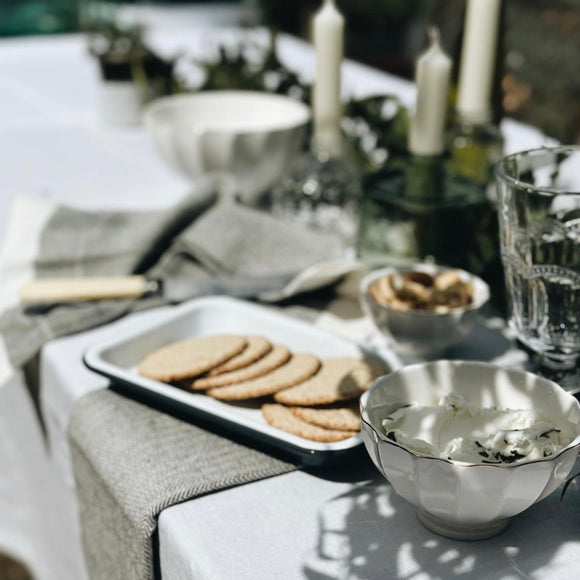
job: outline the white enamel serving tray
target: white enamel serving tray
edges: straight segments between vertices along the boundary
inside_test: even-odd
[[[214,429],[242,442],[243,438],[270,449],[276,449],[305,464],[316,465],[338,457],[363,443],[360,434],[338,443],[322,443],[312,442],[277,429],[267,424],[261,414],[259,402],[227,403],[213,399],[206,395],[185,391],[163,383],[140,376],[136,371],[137,364],[145,355],[169,343],[194,337],[215,334],[251,334],[262,335],[272,342],[285,346],[295,353],[308,352],[320,357],[352,356],[379,359],[390,372],[401,366],[397,356],[387,349],[375,350],[358,343],[332,334],[307,323],[258,305],[225,297],[207,297],[194,300],[172,308],[162,317],[157,316],[149,323],[130,325],[113,339],[90,348],[84,355],[84,362],[92,370],[109,378],[128,394],[162,410],[176,411],[180,415],[210,424]]]

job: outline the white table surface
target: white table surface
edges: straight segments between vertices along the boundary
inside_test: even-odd
[[[515,519],[506,532],[492,540],[475,543],[451,542],[427,532],[417,521],[412,507],[396,495],[363,458],[343,471],[312,473],[296,472],[199,498],[163,511],[159,520],[160,552],[163,579],[290,578],[439,578],[459,577],[492,578],[571,578],[580,575],[579,518],[553,496]],[[18,194],[47,195],[59,201],[92,208],[117,207],[157,207],[174,203],[191,187],[162,163],[142,129],[102,127],[96,115],[96,71],[80,36],[56,37],[0,41],[0,239],[5,232],[9,204]],[[83,367],[80,356],[87,346],[113,335],[118,325],[133,324],[133,318],[158,316],[150,311],[83,334],[54,341],[43,349],[41,372],[41,405],[47,421],[48,444],[44,442],[32,405],[18,378],[0,384],[0,548],[13,552],[28,563],[38,580],[84,580],[85,574],[66,434],[67,421],[73,401],[91,390],[105,386],[106,382]],[[397,92],[408,105],[415,99],[412,84],[351,62],[344,65],[345,93],[360,95]],[[236,37],[234,32],[192,28],[151,35],[156,44],[167,52],[189,48],[194,54],[208,49],[208,39]],[[467,357],[482,358],[481,345],[487,345],[486,358],[503,357],[508,346],[494,331],[481,327],[459,353]],[[281,57],[310,79],[315,68],[310,47],[287,37],[280,45]],[[503,125],[509,152],[542,144],[540,132],[508,120]]]

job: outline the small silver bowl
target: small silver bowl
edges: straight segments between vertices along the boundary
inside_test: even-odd
[[[438,357],[469,334],[476,322],[480,310],[489,299],[490,295],[489,286],[479,277],[459,269],[426,264],[415,264],[402,268],[390,267],[373,271],[361,280],[359,288],[362,306],[365,313],[371,317],[378,330],[384,334],[394,350],[403,355],[428,359]],[[450,269],[457,271],[461,280],[473,284],[473,300],[468,306],[454,308],[445,314],[423,310],[398,311],[375,301],[369,292],[370,286],[378,279],[389,274],[413,271],[426,273],[434,276]]]

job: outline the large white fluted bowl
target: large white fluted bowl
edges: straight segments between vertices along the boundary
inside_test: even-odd
[[[201,177],[214,174],[227,174],[235,179],[237,189],[242,200],[250,204],[254,203],[260,194],[276,181],[290,162],[300,150],[310,118],[310,109],[302,103],[287,97],[258,92],[240,91],[210,91],[192,94],[169,96],[154,101],[145,109],[144,122],[163,158],[173,167],[193,181]]]
[[[492,536],[504,529],[512,516],[520,513],[547,496],[565,481],[577,458],[580,446],[580,405],[577,400],[554,383],[527,372],[475,362],[439,361],[405,367],[387,376],[379,378],[361,399],[362,433],[366,448],[376,466],[401,496],[416,506],[419,518],[425,526],[439,534],[458,539],[480,539]],[[450,393],[459,395],[478,408],[497,406],[504,409],[531,409],[540,411],[557,427],[568,432],[572,439],[571,443],[557,453],[541,459],[509,464],[474,464],[422,455],[386,437],[381,421],[393,410],[411,402],[435,406],[441,397]]]

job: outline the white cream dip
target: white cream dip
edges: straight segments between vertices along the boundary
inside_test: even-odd
[[[399,408],[381,422],[388,438],[420,454],[472,463],[506,464],[543,458],[553,454],[570,443],[571,439],[540,413],[530,410],[500,409],[496,407],[478,408],[471,406],[461,397],[452,394],[442,398],[436,406],[413,404]]]

